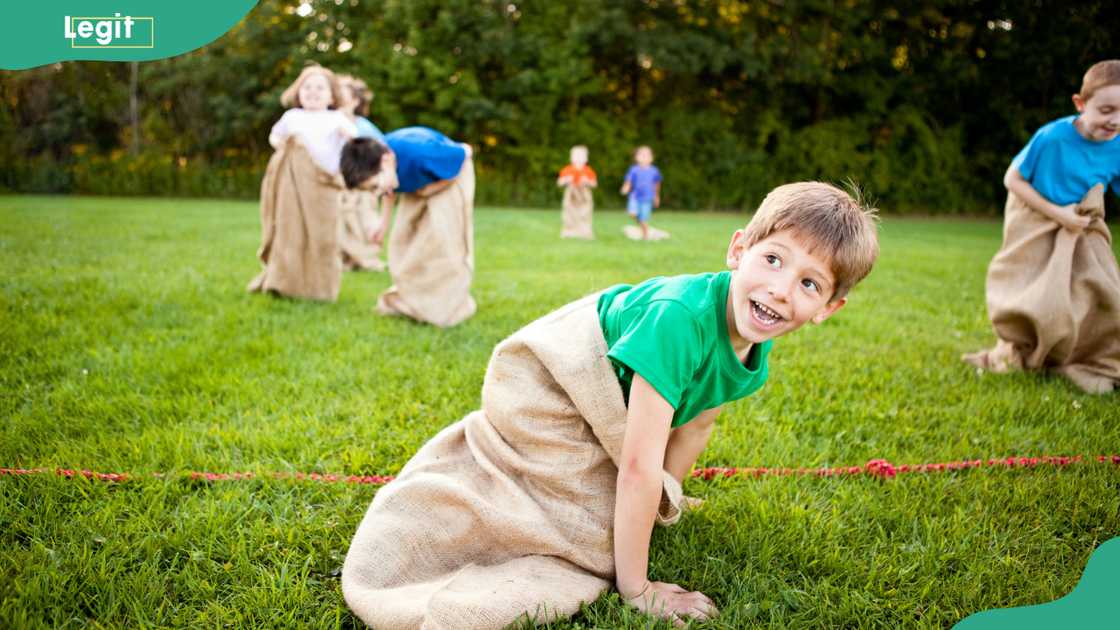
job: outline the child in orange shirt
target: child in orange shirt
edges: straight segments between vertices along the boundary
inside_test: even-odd
[[[556,184],[565,188],[562,204],[562,238],[572,238],[593,239],[592,219],[593,203],[592,189],[598,186],[596,172],[588,165],[588,148],[583,145],[576,145],[570,149],[570,163],[561,170]]]

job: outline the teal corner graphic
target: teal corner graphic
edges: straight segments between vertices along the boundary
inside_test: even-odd
[[[954,630],[990,630],[1008,628],[1027,630],[1034,628],[1077,627],[1091,627],[1098,628],[1115,627],[1120,619],[1120,601],[1118,597],[1120,581],[1120,538],[1114,538],[1099,546],[1091,555],[1080,581],[1068,595],[1049,603],[1016,608],[990,610],[971,615],[954,626]]]
[[[6,20],[13,26],[0,47],[0,69],[18,70],[69,60],[120,61],[144,61],[176,56],[204,46],[225,34],[256,6],[258,0],[195,0],[191,2],[153,2],[149,0],[47,0],[32,2],[24,0],[5,8]]]

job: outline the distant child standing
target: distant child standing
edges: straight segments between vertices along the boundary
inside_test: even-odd
[[[1106,184],[1120,195],[1120,60],[1098,62],[1085,73],[1080,92],[1071,98],[1079,114],[1045,124],[1014,159],[1003,180],[1009,192],[1005,213],[1003,245],[990,264],[987,277],[987,309],[998,339],[993,349],[962,356],[963,360],[984,369],[1002,373],[1014,369],[1056,371],[1088,393],[1112,392],[1120,382],[1120,270],[1111,247],[1111,235],[1104,220],[1103,195]]]
[[[368,191],[354,190],[344,190],[340,196],[339,240],[343,267],[349,270],[362,270],[383,271],[386,265],[380,258],[381,246],[371,240],[370,236],[375,232],[378,221],[375,210],[377,198]],[[357,137],[369,138],[385,143],[385,137],[381,130],[367,118],[373,94],[365,82],[351,75],[341,75],[339,79],[343,99],[338,109],[357,125],[358,132]],[[391,192],[381,195],[381,204],[384,210],[394,202],[394,196]]]
[[[277,150],[270,160],[261,187],[262,242],[257,254],[265,268],[248,285],[249,292],[269,292],[292,297],[334,301],[338,294],[341,276],[338,227],[339,192],[345,187],[338,175],[342,146],[357,134],[357,127],[346,115],[334,108],[342,98],[336,77],[329,69],[314,65],[305,68],[293,84],[283,92],[280,103],[289,108],[271,130],[268,141]]]
[[[594,200],[591,192],[597,185],[597,174],[588,164],[588,148],[583,145],[576,145],[570,149],[570,163],[560,171],[556,184],[564,189],[562,204],[562,238],[575,238],[594,239],[592,217]]]
[[[621,194],[628,195],[628,202],[627,209],[629,214],[634,217],[641,230],[641,238],[646,240],[650,238],[649,222],[653,209],[660,206],[660,196],[662,177],[658,168],[652,164],[654,156],[651,147],[643,145],[637,148],[634,155],[635,163],[626,174],[624,183],[621,189]]]

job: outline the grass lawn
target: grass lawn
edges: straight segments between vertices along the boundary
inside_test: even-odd
[[[305,303],[247,294],[243,288],[257,270],[257,204],[244,202],[0,196],[0,467],[68,467],[112,472],[297,471],[355,474],[394,473],[429,436],[477,407],[484,369],[493,344],[526,322],[594,289],[651,276],[718,270],[731,233],[746,216],[661,212],[655,218],[673,240],[646,244],[624,240],[622,212],[599,212],[596,243],[560,241],[559,212],[485,208],[476,212],[478,314],[462,326],[444,331],[372,314],[373,299],[389,282],[385,274],[348,274],[336,305]],[[1060,469],[980,470],[879,479],[768,478],[687,482],[685,491],[708,500],[704,508],[654,535],[651,577],[703,591],[715,599],[724,615],[702,627],[946,627],[975,611],[1054,600],[1073,589],[1093,548],[1120,533],[1120,468],[1086,464]],[[1120,398],[1084,396],[1062,380],[1035,375],[979,376],[956,358],[993,341],[984,308],[984,272],[1001,239],[996,221],[884,220],[880,263],[836,318],[775,342],[769,382],[759,394],[728,406],[702,465],[828,466],[862,464],[873,458],[909,463],[1014,455],[1114,453],[1120,449]],[[268,626],[360,627],[343,602],[337,575],[349,541],[377,488],[268,479],[211,483],[176,476],[115,484],[44,476],[0,478],[0,627]],[[649,627],[609,594],[557,628]]]

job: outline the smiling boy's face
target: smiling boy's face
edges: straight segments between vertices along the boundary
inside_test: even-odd
[[[846,297],[829,302],[835,288],[835,282],[828,259],[819,252],[810,253],[810,248],[791,230],[778,231],[748,247],[744,232],[738,229],[733,237],[727,253],[727,265],[733,272],[727,306],[728,329],[734,345],[737,349],[748,344],[755,344],[792,332],[807,322],[821,323],[846,303]]]
[[[1120,85],[1109,85],[1097,89],[1089,99],[1082,99],[1080,95],[1074,95],[1073,99],[1075,106],[1080,114],[1077,124],[1078,130],[1087,139],[1098,142],[1105,142],[1115,139],[1120,133]]]

